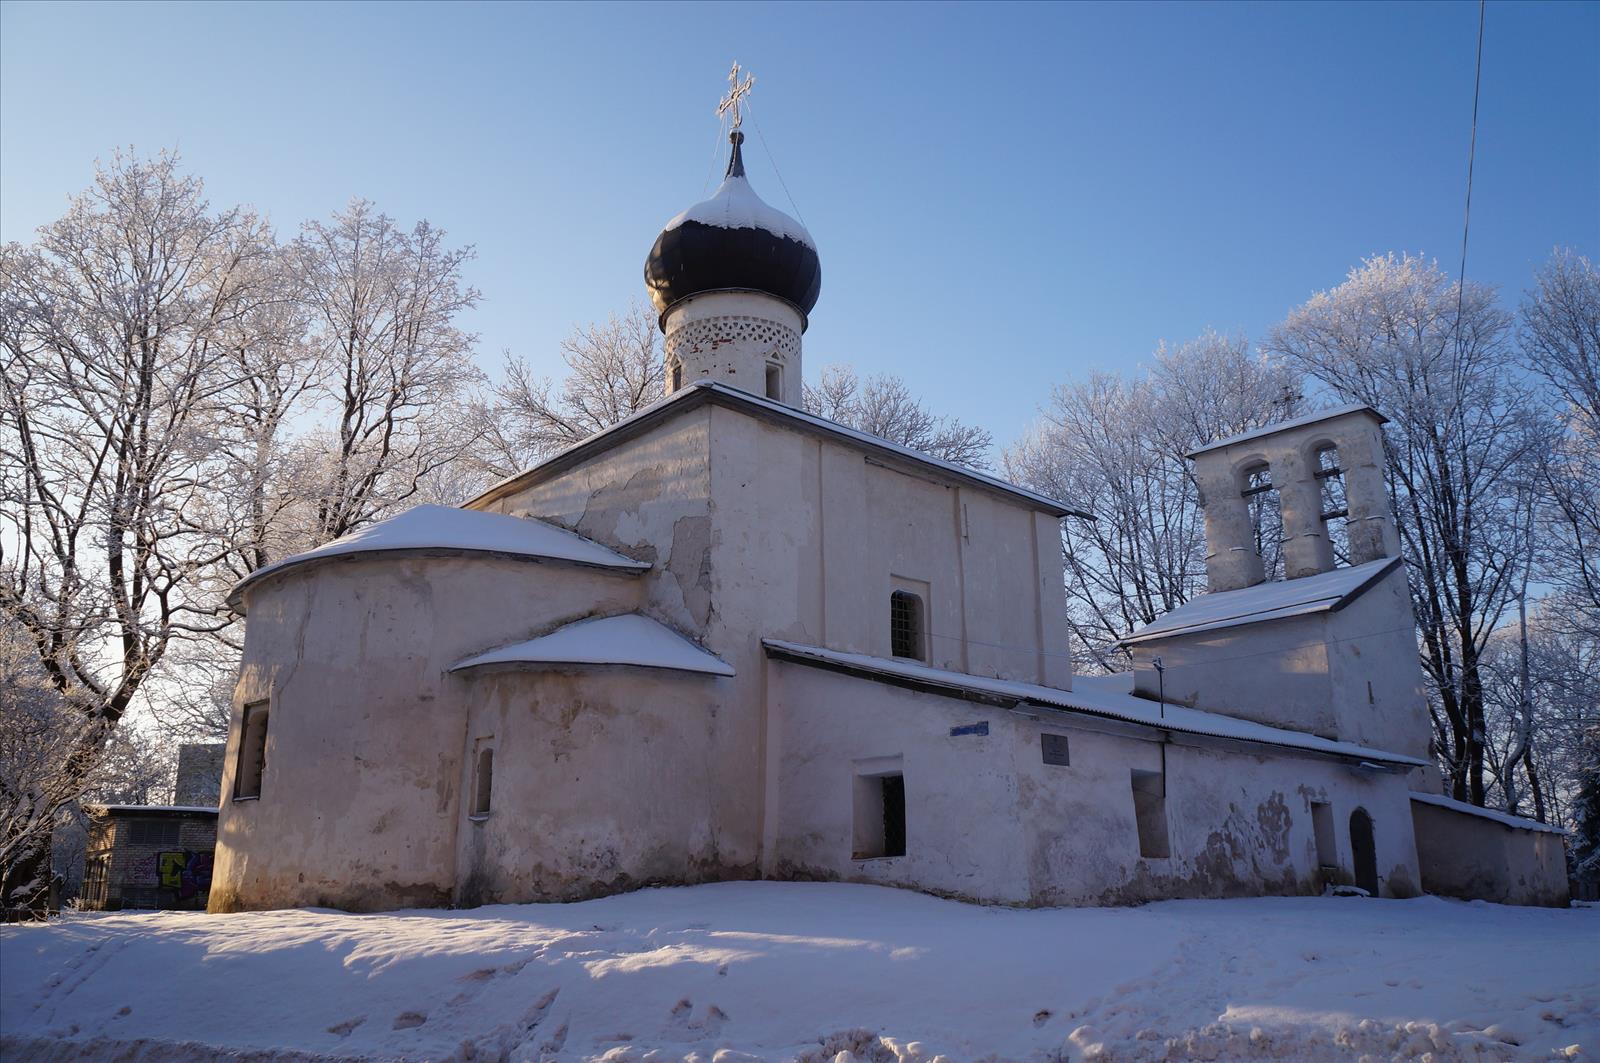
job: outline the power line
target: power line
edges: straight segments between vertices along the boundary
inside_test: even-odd
[[[764,150],[778,178],[788,200],[802,226],[806,224],[797,204],[789,190],[773,155],[766,141],[758,118],[747,100],[745,105],[756,128]]]
[[[1455,337],[1456,357],[1460,357],[1461,340],[1460,334],[1464,295],[1464,283],[1470,225],[1470,209],[1475,158],[1476,125],[1478,118],[1481,77],[1481,66],[1486,6],[1486,0],[1480,0],[1480,6],[1475,68],[1474,90],[1464,217],[1455,325]]]

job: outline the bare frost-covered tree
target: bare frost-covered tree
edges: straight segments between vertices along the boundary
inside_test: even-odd
[[[1488,639],[1517,597],[1530,535],[1526,499],[1542,450],[1552,444],[1547,426],[1514,368],[1511,317],[1497,305],[1492,289],[1470,283],[1462,290],[1434,264],[1413,256],[1366,259],[1341,286],[1314,296],[1273,330],[1268,346],[1343,402],[1364,402],[1387,414],[1387,479],[1397,516],[1422,643],[1422,666],[1435,695],[1431,700],[1439,749],[1454,797],[1482,805],[1485,800],[1485,709],[1480,661]]]
[[[525,359],[507,356],[504,380],[494,390],[499,403],[493,411],[492,435],[494,471],[505,477],[622,420],[663,397],[664,367],[654,311],[643,302],[635,302],[623,313],[576,329],[561,343],[561,356],[570,371],[558,386],[549,377],[538,377]]]
[[[805,384],[803,392],[806,409],[827,419],[945,461],[977,469],[986,469],[993,440],[991,434],[982,428],[932,413],[899,377],[882,373],[862,379],[850,365],[825,366],[816,384]]]
[[[216,472],[206,418],[235,378],[228,345],[232,328],[269,295],[268,232],[255,216],[243,210],[210,211],[198,180],[180,174],[174,156],[145,160],[118,156],[60,220],[41,229],[34,246],[6,245],[0,263],[0,617],[24,638],[71,724],[52,737],[50,781],[8,790],[0,817],[29,825],[0,852],[9,875],[40,858],[49,836],[38,831],[88,780],[108,737],[175,641],[216,630],[215,611],[198,586],[227,550],[191,517]]]
[[[1482,662],[1486,719],[1488,802],[1516,814],[1569,826],[1585,768],[1582,755],[1584,731],[1597,723],[1595,706],[1600,706],[1600,642],[1571,627],[1559,596],[1539,601],[1528,613],[1527,622],[1503,625],[1487,641]]]
[[[222,604],[227,587],[251,569],[340,535],[415,501],[459,500],[461,457],[483,431],[468,336],[455,322],[478,298],[460,273],[471,249],[451,249],[426,221],[405,230],[361,200],[282,247],[250,211],[209,209],[199,183],[166,154],[152,160],[118,157],[33,245],[6,245],[0,262],[0,618],[24,638],[60,712],[43,748],[54,769],[46,782],[2,785],[0,864],[11,882],[32,878],[54,812],[90,784],[120,721],[140,702],[192,734],[215,735],[226,728],[228,687],[237,657],[237,619]]]
[[[1245,339],[1209,333],[1177,347],[1160,346],[1151,364],[1132,378],[1098,373],[1084,382],[1057,386],[1039,422],[1003,456],[1007,477],[1051,496],[1089,505],[1099,519],[1089,522],[1068,518],[1062,525],[1069,622],[1075,641],[1074,658],[1107,672],[1127,668],[1127,658],[1116,641],[1205,590],[1203,521],[1196,484],[1184,455],[1197,446],[1291,415],[1299,390],[1296,376],[1279,364],[1251,353]],[[1262,531],[1271,557],[1280,535],[1270,526]]]
[[[328,381],[318,410],[327,423],[301,440],[302,460],[311,478],[310,545],[338,537],[413,499],[432,476],[469,451],[479,439],[479,419],[463,414],[457,404],[479,378],[470,356],[474,337],[456,327],[457,315],[477,304],[479,293],[464,282],[461,268],[472,256],[471,248],[447,248],[443,232],[423,220],[407,231],[359,198],[328,221],[305,225],[289,252],[295,296],[309,319],[309,344]]]
[[[1591,640],[1600,640],[1600,272],[1590,260],[1568,249],[1558,249],[1535,276],[1535,285],[1522,304],[1521,346],[1526,366],[1546,381],[1555,392],[1558,418],[1563,430],[1559,444],[1542,453],[1542,482],[1547,492],[1545,558],[1540,577],[1556,588],[1569,622]]]

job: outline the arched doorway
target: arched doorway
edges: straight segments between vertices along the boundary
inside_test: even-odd
[[[1354,866],[1355,885],[1376,897],[1379,892],[1373,825],[1370,815],[1363,809],[1357,808],[1350,816],[1350,835]]]

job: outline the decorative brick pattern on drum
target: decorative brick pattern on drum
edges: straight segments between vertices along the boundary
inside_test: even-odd
[[[720,348],[733,345],[760,348],[764,356],[786,361],[799,353],[801,340],[797,332],[778,322],[751,316],[724,316],[687,322],[669,331],[665,341],[667,357],[681,360],[688,356],[714,352]]]

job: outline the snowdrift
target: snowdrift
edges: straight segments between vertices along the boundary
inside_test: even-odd
[[[1592,1059],[1600,1048],[1600,911],[1515,908],[1444,901],[1301,898],[1167,902],[1129,909],[1018,910],[980,907],[869,886],[752,882],[652,890],[581,903],[361,915],[315,910],[236,914],[151,913],[87,916],[0,931],[0,1054],[7,1060],[535,1060],[655,1063],[1034,1061],[1065,1059]]]

